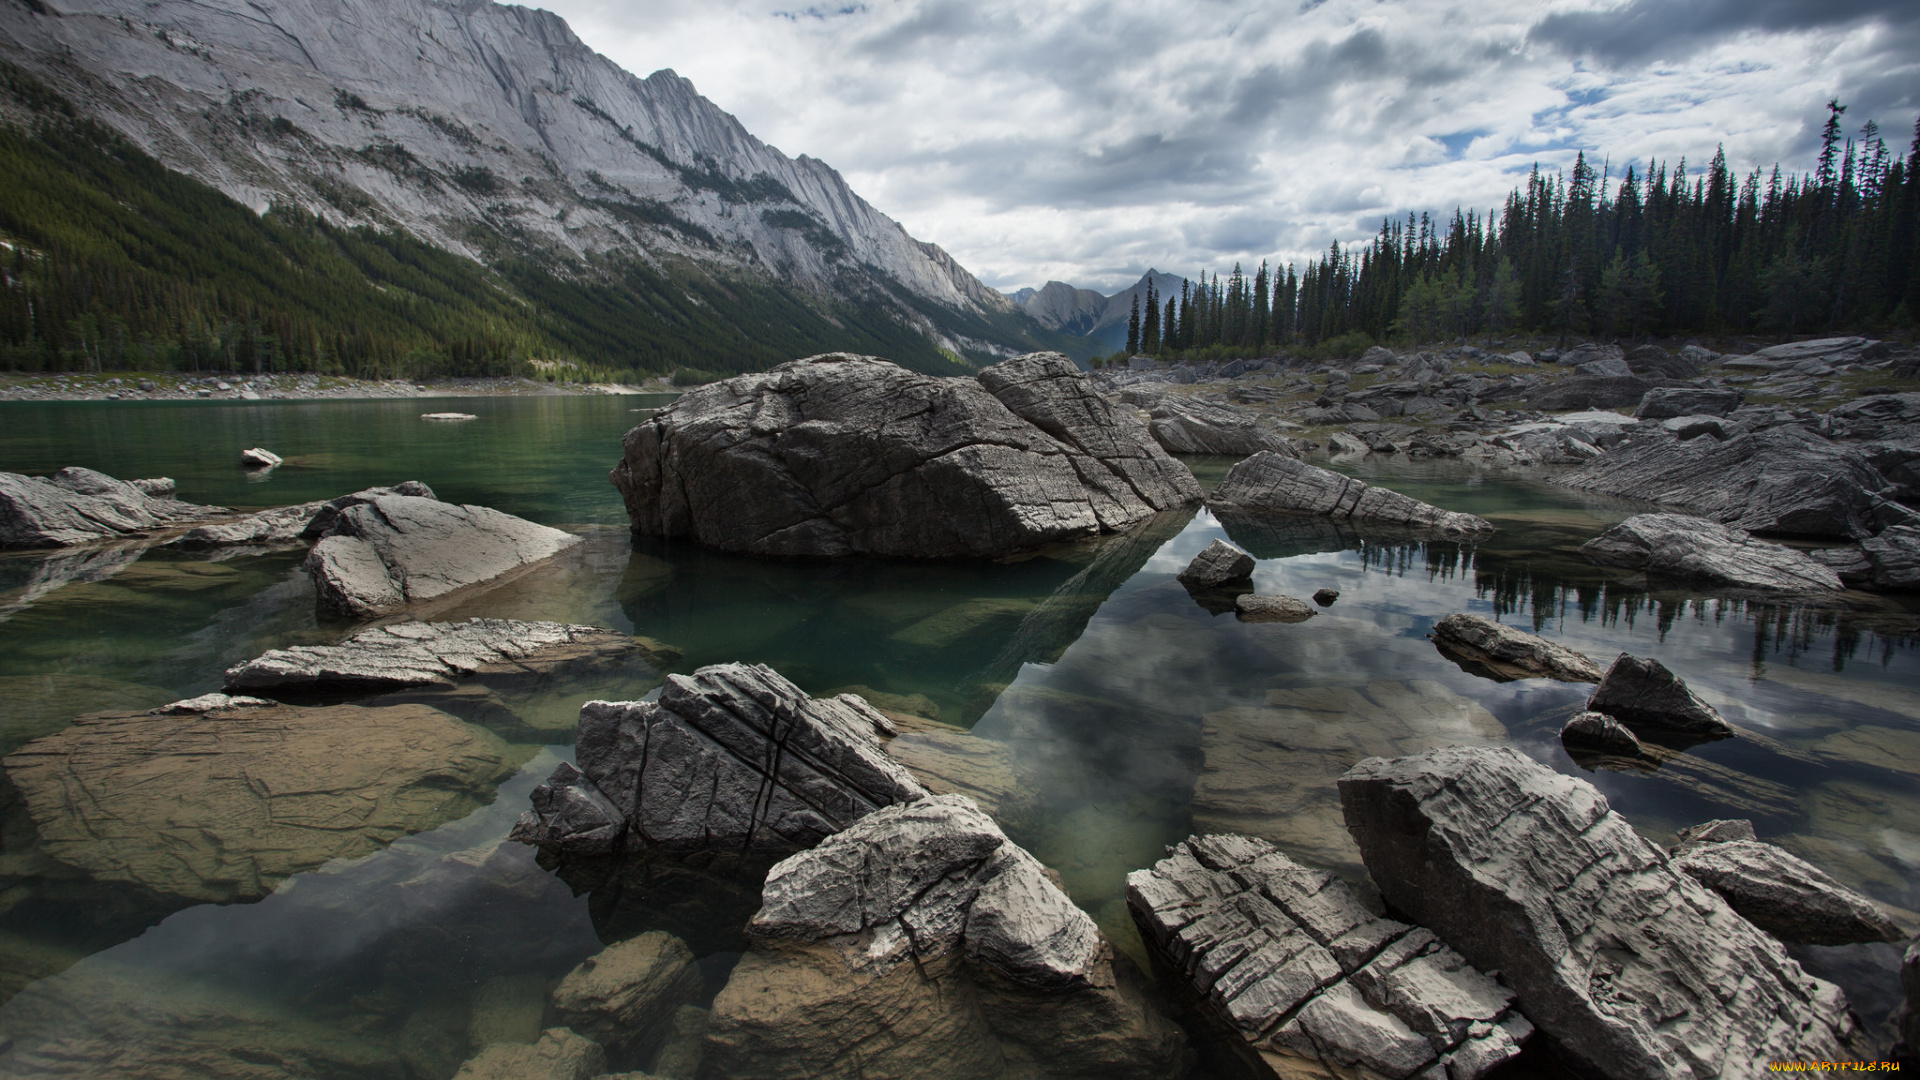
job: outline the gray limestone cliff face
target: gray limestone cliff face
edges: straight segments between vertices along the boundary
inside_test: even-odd
[[[1753,1075],[1778,1060],[1853,1060],[1871,1057],[1840,989],[1806,974],[1779,943],[1736,913],[1722,898],[1679,871],[1584,781],[1560,775],[1507,748],[1445,747],[1407,758],[1363,760],[1339,784],[1346,822],[1382,895],[1396,910],[1433,931],[1478,967],[1501,972],[1526,1016],[1575,1059],[1601,1077],[1709,1080]]]
[[[684,396],[626,435],[622,460],[609,477],[623,495],[636,534],[688,538],[723,550],[781,556],[987,557],[1135,526],[1163,510],[1198,502],[1201,490],[1189,471],[1157,446],[1137,418],[1101,399],[1063,356],[1037,353],[988,368],[977,380],[918,376],[880,358],[826,354],[715,384]]]

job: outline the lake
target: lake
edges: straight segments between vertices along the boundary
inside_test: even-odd
[[[1594,784],[1650,840],[1714,817],[1753,818],[1758,832],[1881,902],[1920,910],[1920,669],[1913,602],[1862,597],[1841,608],[1751,602],[1664,587],[1583,560],[1578,544],[1642,507],[1577,495],[1533,477],[1374,457],[1335,467],[1500,526],[1480,544],[1380,544],[1312,525],[1231,537],[1256,555],[1259,592],[1340,596],[1305,624],[1248,624],[1201,607],[1173,576],[1226,529],[1205,510],[1161,517],[1130,533],[1001,563],[787,562],[731,557],[683,544],[629,542],[621,500],[606,479],[625,431],[666,397],[488,397],[450,401],[0,404],[0,469],[34,474],[78,464],[124,478],[172,476],[186,501],[256,509],[421,479],[445,501],[479,503],[582,534],[587,541],[544,567],[444,614],[595,622],[679,649],[676,672],[730,660],[767,663],[814,695],[850,690],[1007,746],[1028,803],[1004,823],[1129,956],[1145,959],[1123,901],[1124,877],[1193,832],[1248,832],[1365,887],[1365,873],[1342,825],[1334,780],[1357,760],[1455,742],[1502,744]],[[369,853],[305,869],[254,902],[208,902],[152,885],[176,854],[144,851],[110,875],[49,857],[10,782],[0,798],[0,1039],[58,1033],[87,1062],[105,1045],[126,1069],[210,1074],[238,1046],[288,1075],[449,1076],[477,1042],[535,1033],[549,984],[609,942],[668,927],[694,947],[709,995],[723,985],[741,946],[739,900],[707,902],[686,884],[563,880],[505,836],[534,786],[571,753],[571,718],[586,698],[640,698],[659,681],[642,668],[540,686],[491,729],[518,766],[488,803]],[[69,553],[0,556],[0,752],[10,753],[90,712],[145,709],[219,688],[223,669],[274,647],[339,639],[355,627],[318,614],[297,550],[210,559],[133,545],[93,555],[70,581]],[[1491,615],[1609,662],[1622,650],[1662,660],[1735,724],[1764,737],[1695,745],[1653,772],[1590,772],[1566,756],[1556,734],[1588,688],[1542,680],[1498,682],[1461,669],[1425,638],[1434,622],[1459,610]],[[1883,1040],[1898,994],[1895,946],[1792,949],[1811,971],[1839,982]],[[258,445],[287,459],[265,475],[240,469],[238,452]],[[425,410],[473,412],[472,422],[425,422]],[[1231,462],[1190,461],[1209,486]]]

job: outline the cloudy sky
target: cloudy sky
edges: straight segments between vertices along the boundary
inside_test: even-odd
[[[1848,131],[1873,118],[1904,154],[1920,107],[1920,3],[1915,0],[1405,0],[1110,0],[836,0],[802,9],[785,0],[529,0],[562,14],[589,44],[640,75],[669,66],[783,152],[821,157],[917,237],[939,243],[990,285],[1010,289],[1057,279],[1111,293],[1150,267],[1183,275],[1267,259],[1303,261],[1331,243],[1370,236],[1383,216],[1498,205],[1533,163],[1564,169],[1581,148],[1620,170],[1652,158],[1702,165],[1722,142],[1736,168],[1810,165],[1829,97],[1848,105]]]

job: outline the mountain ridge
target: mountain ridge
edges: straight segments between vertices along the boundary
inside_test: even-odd
[[[1182,279],[1150,267],[1137,282],[1108,296],[1059,281],[1049,281],[1039,288],[1024,288],[1006,295],[1032,318],[1046,328],[1106,345],[1111,350],[1123,349],[1134,296],[1138,295],[1144,303],[1147,285],[1151,282],[1162,304],[1170,297],[1177,297]]]

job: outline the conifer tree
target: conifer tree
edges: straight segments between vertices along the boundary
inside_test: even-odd
[[[1140,297],[1137,290],[1132,294],[1131,303],[1131,311],[1129,319],[1125,349],[1128,355],[1135,355],[1139,353],[1141,341],[1141,326]]]

